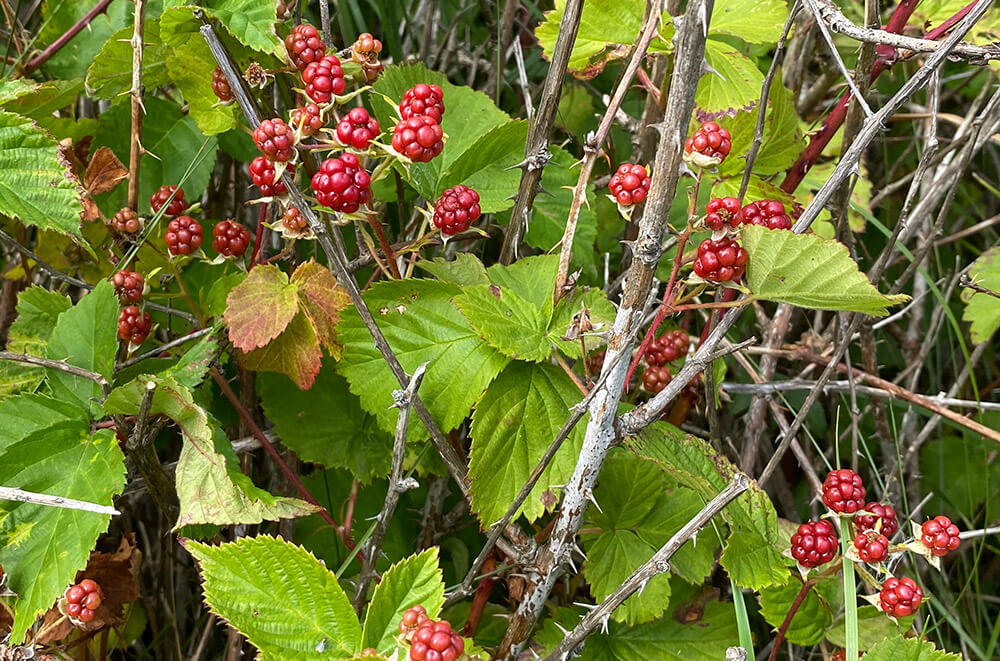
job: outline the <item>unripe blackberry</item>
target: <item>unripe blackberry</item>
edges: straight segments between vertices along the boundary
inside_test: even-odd
[[[111,224],[114,229],[124,234],[137,234],[142,228],[142,223],[139,217],[135,211],[129,208],[124,208],[115,213],[113,218]]]
[[[195,252],[202,244],[202,229],[199,223],[189,216],[181,216],[170,221],[165,236],[165,240],[169,253],[176,256],[189,254]]]
[[[930,549],[933,555],[941,557],[958,548],[960,544],[959,529],[948,517],[940,515],[921,524],[921,542]]]
[[[288,191],[282,179],[275,180],[276,170],[273,162],[263,156],[256,156],[248,168],[252,181],[264,197],[283,195]],[[294,165],[290,165],[286,169],[289,173],[294,176]]]
[[[228,257],[234,256],[239,257],[244,254],[251,241],[251,235],[247,228],[232,220],[222,220],[213,227],[213,249],[221,255]]]
[[[686,332],[682,330],[674,330],[652,340],[646,350],[644,356],[648,365],[663,365],[674,361],[688,353],[690,341]]]
[[[651,183],[651,179],[645,167],[637,164],[623,163],[619,167],[609,182],[609,189],[620,205],[627,206],[640,203],[646,199]]]
[[[478,193],[474,190],[463,185],[457,185],[443,192],[434,207],[433,224],[447,236],[455,235],[468,229],[470,225],[480,217],[481,213]]]
[[[778,200],[760,200],[746,205],[740,210],[736,217],[737,224],[756,225],[772,229],[791,229],[792,225],[791,219],[787,214],[784,204]]]
[[[121,310],[118,322],[117,333],[119,338],[134,345],[138,345],[145,341],[152,327],[152,320],[148,312],[142,311],[135,305],[125,307]]]
[[[111,281],[115,289],[115,292],[120,301],[135,303],[141,301],[143,296],[145,285],[144,276],[140,273],[123,270],[119,270],[111,276]]]
[[[220,66],[216,67],[213,72],[212,81],[211,85],[214,93],[217,97],[221,105],[228,105],[232,103],[234,99],[233,93],[226,77]]]
[[[88,623],[94,619],[96,610],[100,607],[103,599],[103,593],[99,585],[91,579],[85,579],[78,584],[72,586],[64,592],[66,614],[74,620],[84,623]]]
[[[433,118],[435,122],[440,124],[445,110],[443,99],[443,92],[439,86],[432,84],[425,84],[421,83],[406,91],[399,105],[399,109],[403,119],[408,119],[417,116],[427,116]]]
[[[699,245],[697,257],[693,265],[693,272],[703,279],[714,282],[724,282],[736,280],[743,275],[748,258],[746,251],[738,242],[726,236],[718,240],[706,239]]]
[[[731,149],[731,137],[729,131],[718,126],[715,122],[710,121],[702,124],[686,142],[684,149],[687,154],[699,154],[707,159],[714,160],[718,164],[727,157]]]
[[[286,209],[283,215],[281,221],[286,236],[295,237],[309,233],[309,228],[307,220],[302,215],[297,207],[291,206]]]
[[[308,104],[293,109],[291,115],[291,126],[298,131],[304,136],[313,136],[323,127],[324,123],[321,114],[320,108],[314,104]]]
[[[664,365],[662,366],[650,365],[644,369],[641,377],[643,388],[648,392],[655,395],[660,392],[668,385],[672,378],[669,368]]]
[[[307,24],[301,24],[294,27],[292,31],[285,39],[285,45],[289,58],[293,65],[301,71],[305,69],[310,63],[317,61],[325,54],[326,46],[315,27]]]
[[[714,231],[734,228],[739,225],[739,220],[736,218],[741,209],[738,198],[732,197],[725,197],[723,198],[714,198],[709,201],[706,206],[706,214],[704,223],[706,227]]]
[[[364,107],[355,107],[346,114],[338,124],[336,130],[337,139],[342,145],[360,150],[367,149],[370,143],[380,132],[380,127],[378,121],[370,115]]]
[[[918,609],[923,598],[923,590],[909,577],[898,578],[892,577],[885,581],[879,595],[880,607],[886,614],[895,617],[902,617],[913,615]]]
[[[176,186],[165,186],[160,187],[150,198],[150,204],[154,214],[158,212],[172,195],[174,195],[173,199],[164,211],[163,216],[169,218],[174,217],[182,213],[188,206],[184,198],[184,192]]]
[[[344,153],[339,157],[326,159],[312,178],[312,187],[320,204],[345,213],[355,213],[361,205],[367,204],[371,200],[370,177],[354,154]]]
[[[856,530],[860,532],[867,530],[877,530],[887,537],[891,538],[898,531],[898,523],[896,514],[893,508],[889,505],[876,502],[870,502],[863,506],[863,511],[872,512],[872,515],[856,515],[853,520]],[[882,522],[880,528],[878,522]]]
[[[392,142],[392,149],[415,162],[428,162],[440,154],[444,147],[443,138],[443,132],[439,124],[432,117],[421,115],[402,120],[395,126]]]
[[[346,82],[343,71],[340,65],[340,60],[335,56],[327,55],[305,67],[302,73],[302,81],[306,84],[305,93],[313,102],[322,105],[329,103],[334,95],[342,95],[346,88]]]
[[[362,33],[352,45],[351,50],[351,56],[354,61],[363,66],[378,63],[383,44],[369,33]]]
[[[822,499],[825,505],[833,511],[838,513],[851,514],[864,508],[866,491],[859,475],[850,469],[839,469],[829,473],[823,483]]]
[[[293,130],[280,118],[264,119],[255,130],[253,136],[255,144],[266,157],[273,161],[280,162],[286,162],[292,159],[294,155],[295,138]]]
[[[824,519],[801,524],[791,539],[791,555],[803,567],[812,568],[828,562],[835,556],[838,546],[838,538],[832,524]]]
[[[867,530],[857,535],[853,541],[853,545],[861,560],[868,563],[878,563],[883,561],[888,557],[889,541],[885,535],[871,530]]]

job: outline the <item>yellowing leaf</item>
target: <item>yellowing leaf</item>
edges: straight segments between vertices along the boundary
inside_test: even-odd
[[[250,351],[266,345],[284,331],[298,311],[297,285],[289,282],[287,275],[274,265],[261,265],[252,270],[244,282],[237,286],[229,293],[223,318],[229,328],[229,337],[235,346],[244,351]]]
[[[298,267],[290,281],[298,287],[300,306],[310,321],[320,342],[338,360],[344,348],[336,342],[336,326],[340,320],[340,311],[350,305],[350,298],[346,291],[337,285],[336,277],[326,268],[312,260]]]
[[[322,353],[317,335],[305,314],[300,312],[294,316],[291,322],[280,336],[263,347],[242,355],[241,362],[246,368],[256,371],[271,371],[285,374],[303,390],[311,388],[321,367]]]

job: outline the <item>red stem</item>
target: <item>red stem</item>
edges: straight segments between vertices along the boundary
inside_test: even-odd
[[[351,539],[351,533],[353,522],[353,517],[359,486],[358,480],[353,480],[350,494],[345,515],[344,523],[341,530],[341,535],[344,542],[350,549],[353,545]]]
[[[312,495],[305,486],[288,466],[239,400],[235,393],[215,367],[210,370],[213,378],[219,386],[223,393],[237,411],[244,422],[250,429],[253,436],[259,441],[266,451],[277,464],[282,472],[293,485],[304,500],[320,508],[319,513],[326,523],[336,530],[338,534],[342,533],[342,529]],[[354,542],[348,537],[344,541],[350,551],[354,549]]]
[[[398,269],[395,255],[382,227],[381,223],[378,219],[376,214],[367,212],[366,217],[379,242],[381,248],[386,258],[390,271],[395,279],[401,279],[401,275]]]
[[[463,631],[463,636],[471,638],[476,633],[489,598],[490,593],[497,580],[495,575],[489,575],[496,569],[496,562],[493,556],[489,556],[484,563],[481,570],[481,575],[487,575],[479,582]]]
[[[81,30],[89,25],[96,16],[104,12],[113,0],[101,0],[97,4],[64,33],[47,47],[37,56],[28,62],[24,70],[25,76],[29,75],[40,67],[78,34]]]
[[[811,579],[803,583],[802,587],[791,605],[787,614],[778,631],[769,657],[769,661],[776,661],[779,650],[796,612],[804,601],[815,582]]]
[[[250,264],[251,269],[259,263],[262,252],[263,244],[263,236],[265,227],[265,223],[268,207],[268,203],[265,202],[260,205],[260,212],[254,242]]]

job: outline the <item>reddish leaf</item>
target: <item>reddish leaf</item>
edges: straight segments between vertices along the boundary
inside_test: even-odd
[[[241,355],[241,361],[245,368],[255,371],[271,371],[285,374],[303,390],[311,388],[321,367],[322,353],[319,342],[313,327],[304,313],[298,313],[279,337],[262,348]]]
[[[298,286],[300,305],[308,317],[321,343],[335,359],[339,359],[343,348],[336,340],[336,326],[340,320],[340,311],[351,304],[347,291],[337,285],[336,277],[327,269],[313,260],[299,266],[290,280]]]
[[[236,347],[244,351],[249,351],[265,346],[284,331],[298,311],[297,285],[289,282],[287,275],[276,266],[263,265],[252,269],[246,279],[231,290],[227,298],[223,319],[228,326],[230,339]]]
[[[85,173],[83,183],[86,190],[92,195],[96,195],[110,191],[121,181],[128,176],[128,170],[108,147],[102,146],[95,152],[88,165]]]

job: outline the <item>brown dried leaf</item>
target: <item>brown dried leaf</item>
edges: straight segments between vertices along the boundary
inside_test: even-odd
[[[128,177],[129,171],[108,147],[102,146],[95,152],[88,165],[84,177],[84,187],[92,196],[110,191],[120,182]]]

